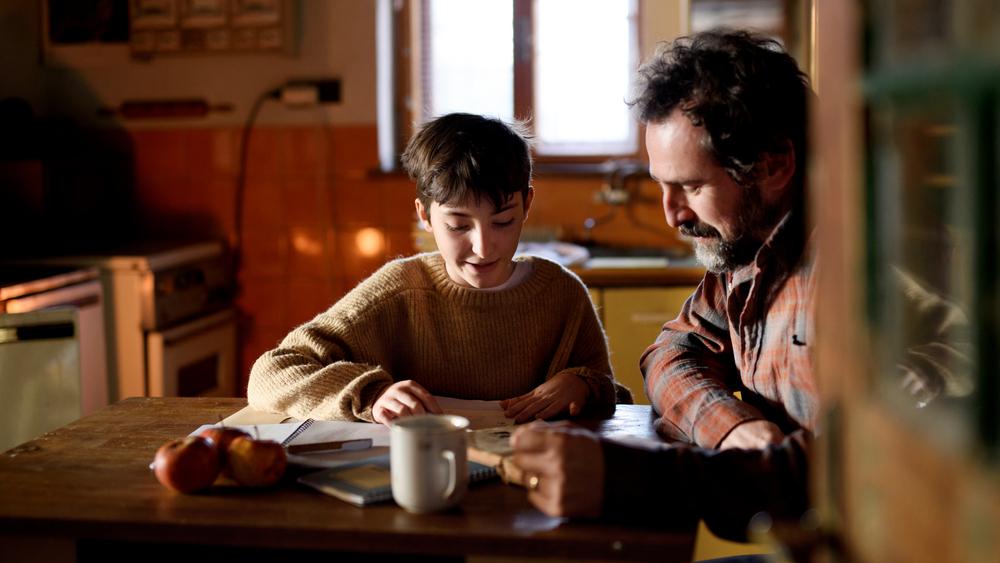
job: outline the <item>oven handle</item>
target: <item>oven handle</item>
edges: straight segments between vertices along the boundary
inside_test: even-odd
[[[168,329],[159,332],[163,341],[164,346],[169,346],[175,343],[212,330],[222,325],[232,322],[235,318],[235,309],[228,309],[223,311],[187,322],[181,325]]]

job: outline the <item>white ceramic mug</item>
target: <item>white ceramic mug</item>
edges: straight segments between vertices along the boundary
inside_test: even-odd
[[[466,448],[466,431],[470,422],[465,418],[453,415],[419,415],[396,419],[391,423],[390,446],[391,487],[394,500],[407,511],[415,513],[425,513],[443,509],[456,505],[463,497],[468,485],[468,472]]]

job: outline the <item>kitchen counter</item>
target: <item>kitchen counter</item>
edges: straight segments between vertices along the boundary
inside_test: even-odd
[[[688,261],[675,265],[670,264],[654,266],[643,265],[631,266],[624,262],[617,264],[606,263],[597,267],[591,266],[592,260],[583,265],[570,268],[589,288],[617,287],[648,287],[693,286],[698,284],[704,276],[705,272],[704,268]]]
[[[586,247],[567,242],[553,241],[549,242],[523,242],[519,245],[517,255],[526,254],[539,256],[566,266],[579,276],[589,288],[619,287],[659,287],[696,286],[704,276],[705,270],[692,256],[671,248],[608,247],[596,246]]]

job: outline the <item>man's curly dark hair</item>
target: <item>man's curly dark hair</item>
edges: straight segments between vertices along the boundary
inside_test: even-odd
[[[661,44],[654,56],[640,67],[636,84],[636,97],[628,103],[643,123],[656,123],[668,118],[677,107],[697,126],[704,126],[707,132],[706,149],[739,185],[747,185],[753,182],[753,167],[765,153],[785,153],[789,144],[795,149],[797,182],[801,182],[807,150],[808,107],[811,94],[808,79],[777,41],[744,31],[715,30],[680,38],[670,43]]]

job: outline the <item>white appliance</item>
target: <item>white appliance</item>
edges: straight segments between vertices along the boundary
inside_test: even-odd
[[[231,306],[232,285],[225,261],[223,243],[211,241],[187,244],[149,243],[120,254],[90,258],[91,263],[99,268],[107,292],[109,317],[113,319],[115,350],[116,399],[137,396],[232,396],[236,394],[236,315]]]
[[[147,395],[152,396],[235,396],[236,350],[235,312],[230,309],[202,317],[162,331],[152,331],[147,334]]]
[[[104,308],[109,346],[108,370],[110,385],[108,396],[113,401],[135,396],[236,396],[236,313],[232,306],[232,280],[226,260],[224,245],[218,241],[194,242],[168,242],[141,242],[127,247],[80,256],[51,257],[33,261],[37,263],[93,267],[97,270],[106,297]]]
[[[70,306],[52,309],[25,313],[0,315],[0,424],[0,451],[4,451],[79,418],[81,413],[80,351],[77,339],[77,311]]]
[[[5,268],[0,273],[0,429],[0,451],[65,424],[109,403],[109,390],[107,364],[108,353],[103,315],[103,292],[96,270],[78,270],[71,268]]]

